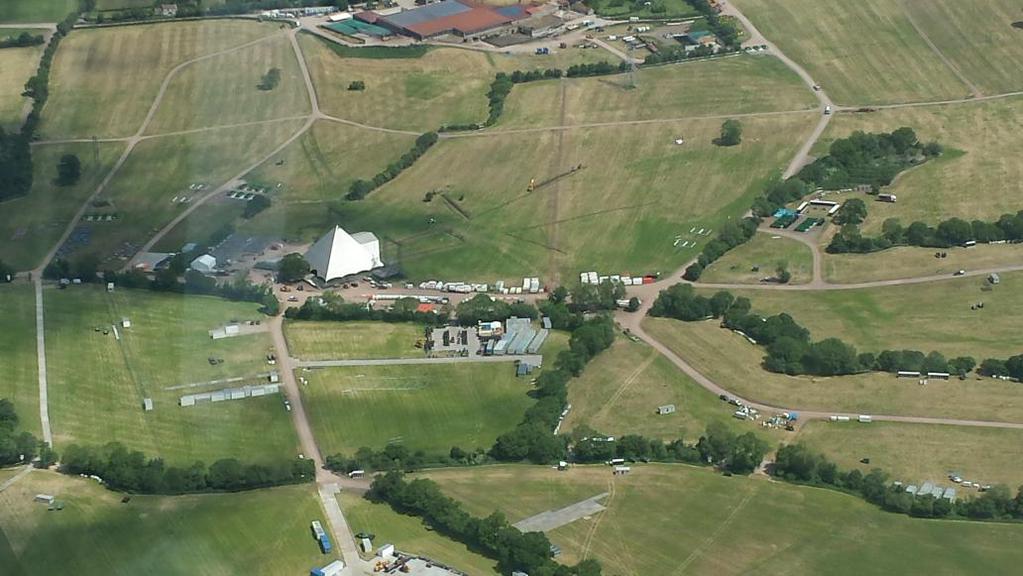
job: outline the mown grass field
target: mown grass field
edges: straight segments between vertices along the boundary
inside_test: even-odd
[[[748,422],[740,422],[732,418],[732,407],[698,385],[657,352],[645,344],[619,337],[613,346],[591,362],[580,376],[569,383],[569,402],[572,407],[562,426],[562,432],[570,432],[579,426],[586,425],[601,433],[610,435],[639,434],[668,441],[683,438],[691,442],[699,438],[711,421],[723,422],[737,433],[752,431],[759,433],[765,429]],[[678,412],[668,415],[656,415],[656,407],[666,404],[675,404]],[[781,435],[764,432],[764,437],[773,443],[781,439]]]
[[[986,0],[982,2],[963,3],[952,0],[912,0],[901,3],[931,41],[938,45],[945,57],[951,60],[955,66],[985,94],[1004,93],[1023,89],[1023,78],[1018,63],[1023,57],[1023,34],[1011,24],[1023,20],[1023,14],[1018,3],[1011,0]]]
[[[229,53],[198,62],[182,70],[170,83],[159,108],[147,130],[148,135],[192,129],[304,115],[309,112],[309,99],[294,51],[288,38],[281,34],[245,49]],[[257,87],[272,67],[281,71],[278,85],[269,91]]]
[[[898,247],[872,254],[827,254],[823,260],[823,273],[830,282],[847,283],[904,278],[931,275],[946,274],[950,276],[959,270],[983,270],[1023,262],[1023,245],[978,245],[970,248],[956,248],[941,250],[919,247]],[[936,251],[946,252],[947,258],[934,258]]]
[[[441,141],[411,168],[364,200],[343,206],[350,228],[372,230],[383,240],[390,259],[399,259],[411,279],[458,277],[492,279],[528,275],[548,278],[560,273],[567,279],[583,269],[635,274],[674,268],[693,257],[700,247],[681,248],[672,245],[677,234],[700,245],[730,216],[739,216],[747,210],[751,197],[790,155],[793,147],[811,125],[815,114],[745,119],[743,144],[729,149],[711,144],[720,131],[720,120],[690,120],[645,126],[607,127],[459,138]],[[561,174],[569,174],[554,183],[528,191],[531,178],[539,184]],[[682,147],[673,143],[680,133],[689,141]],[[432,201],[424,202],[427,192],[435,192]],[[583,169],[569,175],[571,168],[581,165]]]
[[[338,498],[353,533],[364,532],[376,535],[373,544],[378,547],[388,543],[394,544],[399,551],[425,556],[473,575],[497,575],[496,562],[469,549],[465,546],[434,531],[427,531],[421,519],[417,517],[403,515],[396,512],[387,504],[374,503],[344,491]]]
[[[57,242],[78,210],[111,168],[124,148],[118,143],[96,144],[66,144],[37,146],[32,149],[34,174],[32,187],[28,195],[0,203],[0,211],[5,214],[0,220],[0,259],[19,270],[33,269]],[[75,154],[81,161],[81,177],[76,185],[64,187],[55,185],[58,161],[65,154]]]
[[[34,471],[0,495],[0,557],[5,575],[16,576],[45,573],[71,573],[83,575],[125,575],[142,573],[176,575],[229,575],[241,573],[273,575],[304,572],[327,563],[331,557],[322,555],[310,534],[309,524],[312,519],[326,520],[312,486],[294,486],[232,494],[162,497],[134,495],[126,505],[120,502],[121,494],[107,490],[91,480],[62,476],[52,472]],[[45,505],[31,501],[36,493],[50,493],[66,504],[61,512],[48,512]]]
[[[513,362],[420,365],[368,366],[320,369],[298,373],[309,381],[302,388],[304,404],[323,454],[343,453],[351,456],[360,446],[380,450],[390,443],[402,444],[412,451],[423,450],[430,454],[446,454],[454,445],[468,451],[478,448],[489,449],[498,435],[511,430],[535,401],[526,394],[532,389],[527,378],[515,378]]]
[[[119,218],[111,222],[86,223],[92,230],[90,243],[76,251],[73,255],[92,254],[115,261],[115,257],[131,255],[164,226],[187,208],[188,204],[171,202],[176,197],[188,196],[195,201],[265,156],[297,131],[300,120],[224,129],[201,133],[148,139],[138,145],[99,198],[112,204],[101,212],[115,212]],[[224,222],[210,222],[209,230],[189,229],[195,235],[188,240],[203,243]],[[187,189],[192,183],[208,184],[206,191],[198,192]]]
[[[0,284],[0,366],[4,367],[5,376],[0,381],[0,397],[11,400],[18,415],[21,429],[40,436],[38,391],[35,317],[35,296],[32,286],[28,284]]]
[[[643,324],[645,330],[714,382],[748,399],[794,409],[836,411],[866,414],[904,415],[1017,422],[1023,421],[1023,398],[1019,397],[1019,384],[984,378],[953,379],[948,381],[932,380],[924,387],[912,379],[896,379],[894,375],[877,373],[837,377],[794,377],[767,372],[759,366],[765,354],[762,348],[750,344],[740,336],[719,327],[717,322],[686,323],[669,319],[648,318]]]
[[[1016,97],[994,101],[878,111],[874,113],[837,115],[824,135],[823,146],[834,139],[846,137],[854,131],[885,132],[904,126],[912,127],[922,141],[939,141],[946,149],[944,156],[904,173],[885,192],[897,195],[898,203],[868,202],[868,217],[863,226],[867,233],[878,233],[885,218],[897,218],[906,226],[919,219],[933,225],[946,218],[997,220],[1005,212],[1015,213],[1023,207],[1019,200],[1023,191],[1023,166],[1016,159],[1016,152],[1023,149],[1023,135],[1017,128],[1017,119],[1023,112],[1023,98]]]
[[[795,240],[780,236],[773,236],[769,233],[761,233],[756,235],[748,242],[728,252],[706,269],[700,279],[704,282],[715,283],[730,283],[759,284],[763,278],[775,277],[777,268],[782,265],[791,273],[790,284],[806,283],[812,280],[813,270],[813,258],[809,247]],[[759,271],[754,271],[753,267],[758,267]]]
[[[968,97],[969,89],[927,44],[914,27],[904,11],[904,3],[884,0],[864,0],[857,3],[837,0],[737,0],[736,4],[764,35],[776,44],[786,55],[800,63],[838,104],[853,105],[938,100]],[[964,36],[958,43],[970,43]]]
[[[272,206],[252,219],[238,223],[239,229],[247,233],[278,235],[296,242],[311,242],[318,238],[331,226],[342,222],[352,232],[357,232],[345,223],[347,209],[339,207],[353,180],[369,179],[411,148],[415,137],[366,130],[327,121],[320,121],[282,152],[259,167],[247,176],[250,181],[271,187]]]
[[[197,459],[210,463],[218,458],[235,457],[243,461],[274,461],[296,456],[297,442],[281,395],[180,407],[176,402],[185,394],[265,382],[268,370],[264,356],[271,345],[266,333],[212,341],[206,332],[231,320],[248,321],[262,318],[254,304],[234,303],[211,297],[174,295],[118,289],[110,295],[99,287],[79,286],[66,290],[48,289],[44,294],[50,414],[57,449],[71,442],[100,445],[113,440],[176,464],[187,464]],[[124,316],[131,320],[132,328],[118,328],[121,340],[94,330],[119,322]],[[168,390],[169,387],[244,376],[244,381]],[[142,399],[153,398],[154,411],[143,412]],[[224,363],[211,367],[208,357],[223,359]]]
[[[1023,275],[1017,272],[1001,274],[1001,283],[990,290],[983,290],[989,284],[984,277],[969,277],[922,284],[851,290],[802,292],[780,291],[736,291],[732,293],[750,298],[755,311],[770,314],[786,312],[809,329],[814,338],[839,337],[863,351],[876,352],[891,348],[906,348],[926,351],[937,350],[949,357],[971,355],[979,360],[989,357],[1007,357],[1019,353],[1019,340],[1016,336],[1018,323],[1023,316]],[[971,310],[970,306],[980,302],[985,303],[982,310]]]
[[[66,16],[78,8],[78,0],[5,0],[0,6],[0,22],[6,23],[10,22],[17,23],[21,22],[36,23],[50,22],[54,23],[62,21]]]
[[[948,486],[947,475],[953,472],[970,481],[985,484],[1005,484],[1014,490],[1023,482],[1023,467],[1021,463],[1023,434],[1021,430],[937,425],[928,425],[876,422],[869,425],[817,422],[810,422],[800,430],[797,440],[826,455],[844,469],[858,468],[865,472],[874,467],[881,468],[905,483],[919,485],[926,480]],[[975,489],[956,489],[960,497],[976,493]],[[860,464],[861,458],[870,458],[870,465]]]
[[[423,349],[414,347],[417,341],[424,339],[424,327],[407,323],[308,321],[287,321],[284,327],[291,356],[305,360],[350,359],[424,357]]]
[[[808,488],[744,477],[726,478],[711,470],[679,465],[638,465],[626,477],[613,477],[606,466],[578,467],[562,473],[543,467],[498,467],[482,469],[439,471],[430,474],[449,495],[465,503],[474,514],[488,514],[496,508],[505,512],[512,521],[549,509],[563,506],[608,491],[607,510],[547,534],[562,549],[561,562],[572,563],[586,556],[600,559],[605,573],[635,576],[643,574],[713,574],[780,573],[790,574],[997,573],[1008,571],[1023,558],[1017,543],[1023,529],[1016,525],[918,520],[884,512],[856,497],[821,489]]]
[[[535,82],[516,85],[506,101],[505,111],[497,127],[530,127],[568,125],[585,123],[678,118],[692,116],[812,109],[816,104],[815,97],[796,75],[775,58],[742,55],[734,57],[644,68],[635,74],[636,87],[630,87],[628,75],[622,74],[610,76]]]
[[[43,50],[43,45],[19,48],[8,48],[0,50],[0,127],[9,132],[16,132],[20,127],[22,119],[21,113],[28,99],[22,96],[25,82],[36,73]],[[0,39],[19,34],[21,30],[0,29]],[[44,30],[27,30],[34,34],[42,34]]]
[[[63,41],[53,63],[50,84],[50,96],[42,114],[41,132],[48,138],[85,137],[118,137],[132,135],[139,128],[167,74],[177,65],[193,58],[242,45],[273,33],[278,29],[275,25],[236,21],[215,20],[192,22],[179,22],[75,31]]]

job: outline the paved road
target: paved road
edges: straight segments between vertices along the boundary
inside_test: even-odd
[[[294,366],[300,368],[314,368],[368,366],[419,365],[478,363],[494,363],[520,361],[536,366],[542,365],[543,355],[505,355],[503,356],[435,357],[399,358],[375,359],[331,360],[313,360],[305,361],[297,359],[292,359]]]
[[[0,484],[0,492],[4,491],[19,480],[25,476],[32,472],[33,468],[31,464],[24,466],[19,472],[7,480]]]
[[[44,312],[41,275],[35,273],[33,282],[35,295],[36,319],[37,359],[38,389],[40,417],[43,441],[52,447],[52,435],[48,412],[48,390],[45,345]]]
[[[536,531],[545,532],[564,526],[582,518],[598,513],[605,510],[605,506],[599,502],[608,497],[611,493],[606,492],[556,510],[548,510],[516,522],[513,526],[524,532]]]

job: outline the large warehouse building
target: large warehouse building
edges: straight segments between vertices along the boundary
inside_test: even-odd
[[[524,7],[517,5],[501,7],[492,7],[467,0],[444,0],[440,2],[378,18],[375,23],[391,29],[398,33],[421,40],[445,34],[453,34],[464,37],[497,30],[529,16]]]
[[[337,226],[310,247],[305,256],[314,275],[328,282],[332,280],[371,270],[383,266],[380,254],[380,243],[376,236],[369,232],[361,232],[351,235]]]

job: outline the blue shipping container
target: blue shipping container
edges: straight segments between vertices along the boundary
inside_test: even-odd
[[[330,552],[332,548],[329,538],[325,533],[318,539],[319,543],[322,553],[326,554]]]

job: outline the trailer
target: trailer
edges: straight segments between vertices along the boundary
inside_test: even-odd
[[[339,576],[343,572],[345,565],[343,561],[339,560],[336,560],[321,568],[315,568],[310,571],[310,576]]]
[[[863,423],[871,423],[873,418],[869,415],[859,415],[858,418],[858,422]]]

